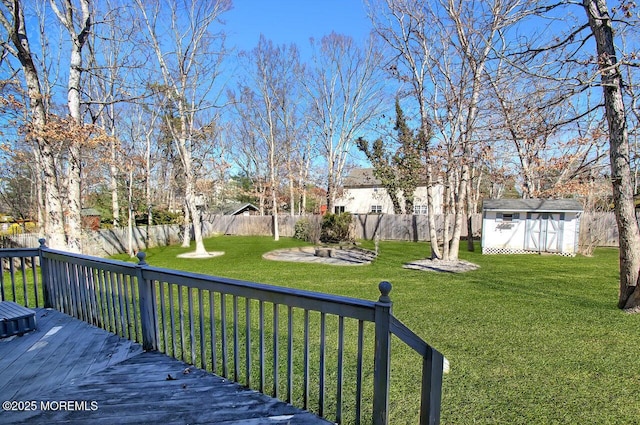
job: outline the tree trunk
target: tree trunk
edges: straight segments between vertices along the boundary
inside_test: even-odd
[[[426,168],[427,178],[427,199],[428,221],[428,227],[431,250],[430,259],[441,259],[442,255],[438,245],[438,241],[435,214],[433,188],[434,185],[432,173],[432,166],[428,163]],[[427,163],[429,160],[428,155],[427,157]]]
[[[55,14],[68,31],[71,41],[67,102],[70,117],[75,125],[79,128],[83,125],[81,113],[81,77],[83,69],[82,58],[82,51],[92,26],[89,0],[80,0],[81,15],[79,20],[80,26],[80,31],[76,31],[74,15],[77,11],[71,0],[63,1],[63,12],[59,9],[55,1],[51,0],[50,4]],[[81,252],[82,221],[81,216],[81,145],[83,141],[81,135],[69,140],[69,151],[67,169],[67,199],[65,217],[65,230],[67,241],[67,249],[73,252]]]
[[[614,208],[619,232],[620,258],[620,279],[618,308],[632,308],[640,306],[640,292],[637,285],[640,266],[640,233],[636,219],[633,196],[632,171],[630,167],[629,145],[623,96],[622,78],[616,59],[612,24],[607,5],[606,0],[582,0],[596,42],[599,66],[604,94],[605,111],[608,124],[609,135],[611,176],[613,191]]]
[[[47,121],[47,116],[43,102],[44,96],[41,89],[38,72],[33,60],[25,24],[21,1],[13,2],[12,20],[6,28],[23,70],[29,101],[29,111],[31,118],[32,136],[36,142],[42,175],[44,206],[44,220],[43,227],[48,246],[59,249],[64,249],[65,243],[63,217],[58,178],[55,162],[55,157],[50,145],[43,135]]]
[[[471,175],[467,182],[467,191],[466,214],[467,238],[467,251],[473,252],[475,249],[473,238],[473,225],[472,216],[475,211],[476,199],[472,191],[473,187],[473,176]]]
[[[113,223],[114,227],[120,227],[120,210],[118,192],[118,183],[117,179],[118,175],[117,161],[118,161],[115,136],[110,144],[111,154],[111,163],[109,168],[110,172],[109,179],[109,185],[111,193],[111,200],[113,219]],[[113,137],[113,130],[112,135]]]
[[[184,229],[183,238],[182,242],[181,247],[187,248],[190,246],[191,236],[191,219],[190,212],[187,201],[185,196],[183,207],[184,221]]]

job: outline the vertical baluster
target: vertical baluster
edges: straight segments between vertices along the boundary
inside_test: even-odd
[[[195,365],[196,363],[196,354],[195,331],[195,322],[193,304],[193,297],[192,293],[194,288],[187,287],[188,304],[189,320],[189,334],[190,336],[189,340],[190,346],[191,360],[190,364]]]
[[[210,326],[211,352],[212,372],[217,374],[217,344],[216,331],[215,308],[215,295],[213,291],[209,291],[209,304]]]
[[[110,323],[110,331],[117,335],[117,327],[115,317],[115,306],[113,296],[111,273],[112,272],[104,271],[103,275],[105,292],[105,297],[107,304],[107,309],[108,319]]]
[[[99,282],[97,278],[98,270],[91,267],[88,270],[88,279],[90,283],[91,293],[91,302],[94,320],[94,324],[100,327],[104,327],[103,321],[101,317],[101,311],[98,298],[99,288]]]
[[[171,331],[172,351],[171,355],[173,358],[177,358],[176,355],[177,351],[176,338],[175,313],[174,299],[173,290],[173,284],[167,282],[168,287],[169,291],[169,305],[170,323]]]
[[[181,285],[177,285],[178,299],[179,324],[180,328],[180,339],[181,361],[186,362],[185,344],[184,325],[184,320],[183,297],[183,288]]]
[[[115,272],[111,272],[110,274],[113,305],[114,318],[116,325],[117,333],[122,336],[125,331],[122,327],[122,322],[121,318],[122,314],[121,308],[122,310],[121,298],[119,284],[119,275]]]
[[[36,262],[38,257],[31,257],[32,265],[32,275],[34,286],[35,306],[37,307],[41,307],[39,297],[39,286],[38,284],[39,282],[37,270],[37,264]],[[1,267],[0,266],[0,271],[2,271]],[[43,290],[44,292],[44,287]]]
[[[227,326],[226,315],[226,298],[224,293],[220,293],[221,315],[221,339],[222,361],[222,369],[223,377],[228,378],[229,374],[228,372],[227,343],[227,334],[226,330]]]
[[[83,266],[83,280],[86,290],[86,294],[87,298],[86,303],[89,316],[89,323],[96,325],[98,324],[97,316],[97,312],[95,304],[95,293],[93,285],[93,280],[92,269],[88,266]]]
[[[121,327],[123,333],[123,337],[128,338],[129,336],[129,329],[127,317],[128,315],[128,308],[126,299],[125,280],[122,274],[118,272],[117,276],[117,280],[118,294],[120,313]]]
[[[107,329],[111,332],[116,333],[114,329],[115,325],[112,320],[112,312],[111,293],[109,279],[109,272],[103,269],[100,273],[100,283],[102,287],[102,303],[104,306],[104,313],[105,317],[104,319],[108,324],[109,327],[105,329]]]
[[[4,274],[5,267],[4,266],[5,260],[4,258],[0,258],[0,301],[5,301],[6,299],[5,291]]]
[[[29,301],[27,283],[26,263],[26,259],[22,256],[20,259],[20,266],[22,278],[23,286],[23,294],[24,304],[22,304],[26,307],[29,307]]]
[[[110,295],[108,279],[108,272],[105,270],[99,270],[98,273],[101,296],[104,314],[105,329],[111,332],[115,333],[111,319],[111,310]]]
[[[136,341],[142,341],[141,334],[141,330],[138,324],[138,312],[142,307],[138,302],[138,298],[136,294],[141,288],[142,282],[136,280],[136,284],[134,284],[134,276],[130,276],[131,288],[131,300],[133,316],[134,333],[136,336]],[[150,282],[151,287],[156,283]],[[158,346],[159,348],[159,341]]]
[[[78,271],[78,266],[75,264],[69,264],[69,270],[70,280],[73,297],[72,296],[73,304],[73,316],[81,320],[84,320],[83,314],[82,303],[82,298],[80,292],[80,287]]]
[[[273,305],[273,390],[272,394],[274,398],[279,398],[279,304],[275,303]]]
[[[358,343],[357,354],[356,377],[356,396],[355,413],[356,425],[359,425],[361,421],[361,412],[362,390],[362,379],[363,357],[364,335],[364,323],[362,320],[358,320]]]
[[[89,323],[93,324],[92,319],[93,313],[91,301],[92,296],[91,292],[91,288],[89,282],[88,271],[88,267],[80,265],[78,266],[79,272],[79,279],[82,290],[82,298],[84,307],[85,321]]]
[[[119,325],[120,325],[118,317],[119,317],[119,312],[117,298],[117,292],[116,285],[117,285],[115,272],[108,272],[108,278],[110,294],[111,306],[111,312],[113,317],[114,329],[114,333],[119,334]]]
[[[304,309],[304,341],[303,343],[304,347],[303,360],[304,364],[303,381],[303,408],[308,411],[309,407],[309,343],[309,310]]]
[[[206,343],[205,320],[204,311],[203,290],[198,288],[198,295],[199,317],[199,324],[200,328],[199,332],[200,338],[200,355],[201,359],[200,366],[202,369],[206,369]]]
[[[322,312],[320,318],[320,360],[319,367],[320,365],[319,376],[319,400],[318,413],[320,417],[324,416],[325,392],[325,377],[326,373],[325,366],[325,358],[326,326],[326,313]]]
[[[246,377],[245,384],[249,389],[251,386],[251,366],[252,362],[251,357],[251,311],[250,298],[246,297],[245,300],[245,359]]]
[[[124,274],[122,276],[125,307],[126,316],[127,331],[128,339],[133,340],[135,339],[132,335],[133,329],[132,316],[131,311],[133,308],[131,295],[133,291],[133,280],[131,276]]]
[[[13,258],[9,258],[8,260],[9,264],[10,277],[12,292],[12,297],[13,303],[17,301],[16,297],[15,276],[15,268]]]
[[[339,315],[338,330],[338,353],[337,376],[336,413],[336,423],[342,423],[342,418],[343,374],[343,361],[344,339],[344,317]]]
[[[238,298],[235,294],[233,297],[233,350],[234,372],[234,381],[239,383],[239,345],[238,312]]]
[[[164,353],[168,354],[167,326],[165,292],[165,283],[160,281],[158,283],[159,287],[160,309],[159,316],[159,320],[161,320],[162,332],[163,341],[162,348]]]
[[[287,331],[288,335],[287,346],[287,396],[286,400],[288,403],[292,403],[293,395],[293,306],[288,306],[288,318]]]
[[[420,425],[440,424],[441,399],[444,356],[430,346],[427,352],[423,359],[421,396],[420,413]]]
[[[265,354],[265,337],[264,314],[264,302],[259,300],[259,351],[260,373],[260,387],[259,389],[261,393],[265,393]]]
[[[69,289],[69,294],[71,310],[71,316],[81,319],[81,315],[79,313],[80,309],[79,300],[77,280],[77,275],[75,272],[75,265],[67,263],[66,266],[68,275]]]
[[[68,264],[56,261],[58,273],[58,287],[60,288],[62,296],[62,301],[64,308],[64,312],[69,315],[73,315],[72,311],[73,307],[71,285],[71,280],[68,271]]]

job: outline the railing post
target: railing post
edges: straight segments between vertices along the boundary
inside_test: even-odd
[[[43,253],[43,249],[46,248],[46,240],[43,238],[39,238],[39,260],[41,272],[42,285],[43,291],[43,302],[45,308],[54,308],[53,301],[51,284],[50,277],[50,273],[48,268],[48,264],[44,257]]]
[[[139,295],[142,336],[142,340],[143,349],[149,351],[154,351],[158,350],[158,326],[156,302],[153,281],[144,279],[143,270],[147,265],[145,259],[147,255],[143,252],[138,252],[137,257],[139,261],[137,265],[137,276]]]
[[[378,286],[381,294],[378,301],[375,306],[375,341],[374,374],[373,415],[373,425],[388,425],[388,417],[390,373],[390,364],[391,342],[390,324],[392,309],[392,304],[389,294],[392,287],[389,282],[383,281]]]
[[[422,383],[421,396],[420,425],[438,425],[440,422],[441,398],[443,373],[443,367],[444,359],[443,355],[433,348],[429,348],[426,355],[423,358]]]

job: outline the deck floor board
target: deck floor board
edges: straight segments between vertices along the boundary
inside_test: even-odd
[[[144,352],[140,345],[53,310],[37,309],[36,321],[37,329],[20,337],[0,339],[0,401],[36,401],[36,411],[0,411],[0,424],[49,424],[72,423],[111,424],[115,423],[196,424],[204,423],[229,425],[244,424],[329,424],[329,422],[312,414],[189,365],[158,352]],[[59,401],[77,402],[77,411],[56,408]],[[49,403],[49,409],[42,409],[43,404]]]

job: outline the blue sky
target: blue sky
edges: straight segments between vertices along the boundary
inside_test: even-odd
[[[285,44],[296,43],[303,54],[308,45],[309,38],[313,37],[318,39],[332,31],[343,34],[350,35],[357,40],[364,40],[370,32],[371,25],[367,17],[363,2],[359,0],[234,0],[233,9],[223,15],[222,19],[226,22],[227,42],[228,47],[236,47],[240,50],[250,50],[256,46],[261,33],[277,44]]]

